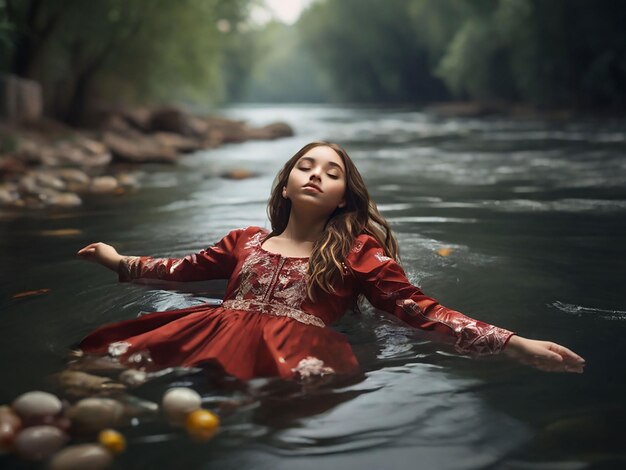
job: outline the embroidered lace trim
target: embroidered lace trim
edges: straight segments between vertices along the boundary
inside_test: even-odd
[[[450,311],[440,307],[426,316],[415,302],[411,300],[399,300],[395,303],[401,307],[408,313],[413,316],[420,316],[429,321],[435,321],[444,324],[453,330],[457,339],[455,346],[456,351],[462,354],[469,353],[478,355],[499,354],[506,344],[509,337],[515,333],[508,330],[491,325],[472,319],[454,311]]]
[[[139,266],[140,256],[124,256],[121,260],[120,264],[118,269],[121,280],[130,280],[138,278],[140,274],[139,271]]]
[[[238,310],[253,311],[276,316],[285,316],[293,319],[301,323],[312,325],[320,327],[325,327],[325,323],[320,318],[302,311],[277,302],[270,303],[249,299],[236,299],[232,300],[226,300],[221,304],[226,308],[230,308]]]
[[[335,371],[331,367],[325,366],[323,361],[315,357],[311,356],[307,356],[307,357],[300,360],[296,367],[291,369],[292,372],[299,374],[301,378],[309,378],[312,376],[323,376],[323,375],[335,373]]]

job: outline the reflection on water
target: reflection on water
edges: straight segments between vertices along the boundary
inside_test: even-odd
[[[364,376],[321,384],[314,389],[283,381],[260,379],[247,384],[215,383],[200,375],[166,376],[140,391],[144,399],[156,399],[168,386],[188,384],[202,392],[206,405],[222,398],[249,398],[249,404],[227,413],[220,438],[200,446],[156,422],[144,422],[127,431],[131,450],[119,461],[124,467],[187,465],[208,468],[318,467],[343,468],[581,468],[623,462],[624,452],[611,436],[620,435],[620,419],[603,419],[607,416],[624,416],[626,383],[614,360],[625,355],[624,261],[626,253],[626,135],[622,121],[581,120],[564,123],[500,118],[444,118],[414,110],[293,105],[232,107],[223,112],[256,125],[282,119],[295,126],[296,136],[271,142],[246,142],[188,156],[176,167],[142,166],[144,188],[136,194],[88,201],[82,209],[51,214],[2,215],[0,249],[2,292],[0,303],[2,402],[7,402],[22,391],[44,387],[46,377],[62,368],[68,349],[95,326],[149,312],[187,307],[215,299],[223,293],[224,282],[153,286],[118,284],[113,273],[73,258],[76,249],[96,240],[112,244],[122,253],[178,257],[206,247],[237,226],[266,225],[265,205],[274,176],[286,160],[308,141],[322,139],[344,144],[362,172],[372,195],[398,235],[403,263],[410,280],[449,307],[531,337],[554,340],[572,348],[588,360],[586,373],[577,376],[545,374],[496,358],[472,360],[451,354],[451,349],[371,308],[361,315],[347,314],[335,327],[349,336],[365,372]],[[219,173],[243,166],[259,175],[243,181],[221,180]],[[606,439],[602,452],[571,443],[586,436]],[[13,293],[50,288],[42,295],[12,299]]]

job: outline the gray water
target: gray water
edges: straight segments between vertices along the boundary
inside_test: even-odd
[[[418,110],[298,105],[290,106],[236,106],[221,112],[258,126],[282,119],[294,127],[296,136],[271,142],[252,141],[186,156],[175,168],[154,165],[138,168],[143,186],[138,192],[89,200],[78,210],[17,215],[3,213],[0,222],[1,287],[0,400],[5,403],[23,391],[48,387],[47,377],[63,368],[68,349],[94,328],[105,323],[135,317],[138,313],[187,307],[221,295],[224,284],[214,283],[176,290],[117,283],[114,273],[73,257],[78,248],[97,240],[112,244],[124,255],[183,256],[212,244],[233,228],[267,224],[265,206],[274,176],[284,162],[308,141],[322,139],[341,143],[356,162],[375,201],[398,235],[403,263],[410,280],[446,306],[532,338],[553,340],[569,347],[587,359],[585,374],[549,374],[497,357],[469,360],[383,313],[367,308],[363,315],[348,314],[335,327],[349,336],[366,373],[362,381],[343,383],[339,380],[313,389],[278,380],[257,379],[243,386],[215,387],[194,376],[167,379],[145,390],[146,398],[157,399],[169,385],[191,385],[202,392],[207,404],[221,396],[254,395],[254,403],[225,417],[221,435],[209,443],[198,444],[159,422],[146,422],[122,431],[129,437],[129,450],[116,460],[119,468],[313,468],[544,469],[617,468],[626,464],[623,442],[626,435],[626,381],[622,362],[626,356],[626,304],[624,264],[626,249],[626,133],[623,121],[585,119],[563,122],[501,118],[442,118]],[[237,182],[218,177],[223,171],[244,166],[259,176]],[[13,293],[43,288],[51,289],[47,294],[12,300]],[[50,236],[43,230],[78,229],[77,235]],[[437,255],[439,248],[451,248],[450,256]]]

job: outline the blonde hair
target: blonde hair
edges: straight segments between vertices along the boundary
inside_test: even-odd
[[[309,262],[309,277],[307,287],[307,295],[314,301],[320,292],[335,293],[334,285],[342,278],[344,271],[344,261],[348,255],[357,236],[367,234],[375,238],[382,246],[386,255],[399,262],[399,249],[394,234],[370,197],[362,177],[348,154],[340,145],[324,141],[314,141],[305,145],[287,161],[276,177],[268,203],[267,211],[272,230],[265,239],[281,234],[287,226],[291,208],[291,200],[282,197],[282,188],[286,186],[290,173],[300,158],[315,146],[326,146],[332,148],[344,162],[346,183],[345,196],[346,206],[335,209],[326,222],[322,236],[314,243]]]

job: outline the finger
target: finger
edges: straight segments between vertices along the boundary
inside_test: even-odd
[[[86,250],[94,248],[97,243],[93,243],[84,247],[77,252],[80,253]]]
[[[575,353],[571,350],[563,346],[557,344],[553,344],[551,348],[554,352],[556,352],[568,360],[584,363],[586,361],[582,357]]]

